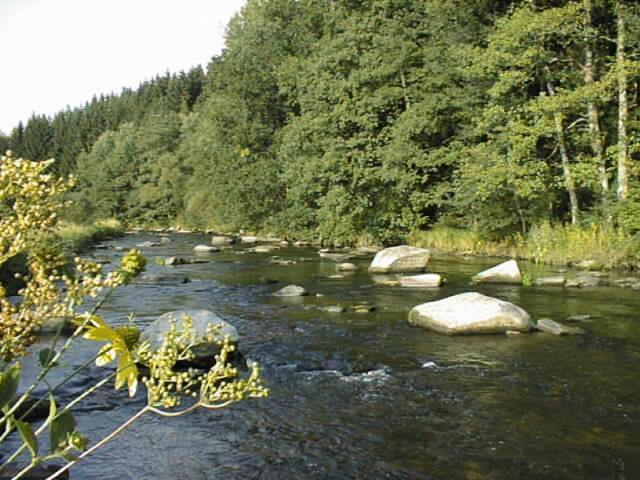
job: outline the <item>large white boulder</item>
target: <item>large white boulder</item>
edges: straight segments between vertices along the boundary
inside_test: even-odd
[[[442,286],[443,281],[441,275],[433,273],[425,274],[410,276],[404,276],[399,279],[400,286],[407,287],[425,287],[434,288]]]
[[[474,283],[507,283],[522,284],[522,276],[516,260],[509,260],[489,269],[476,274],[472,279]]]
[[[376,254],[368,270],[373,273],[406,272],[423,272],[430,258],[430,252],[426,249],[404,245],[384,249]]]
[[[525,332],[530,331],[533,326],[530,316],[525,310],[511,303],[474,292],[469,292],[450,297],[437,301],[424,303],[413,308],[409,314],[409,323],[413,325],[450,335],[504,333],[508,331],[518,331]]]
[[[177,330],[181,331],[186,328],[185,321],[186,317],[190,318],[192,323],[189,334],[193,345],[191,349],[195,356],[195,361],[210,361],[219,351],[219,347],[216,341],[228,336],[231,343],[237,343],[239,339],[238,331],[233,325],[223,320],[211,311],[202,309],[168,311],[146,327],[142,333],[140,340],[149,342],[151,350],[157,350],[162,344],[167,333],[170,329],[173,321],[175,321]],[[214,338],[209,338],[209,328],[216,328]]]

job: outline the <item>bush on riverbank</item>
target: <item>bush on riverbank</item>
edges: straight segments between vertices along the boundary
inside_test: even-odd
[[[56,231],[55,236],[63,251],[69,253],[78,253],[86,250],[95,244],[101,241],[121,236],[124,234],[125,230],[121,222],[115,219],[100,220],[90,225],[85,225],[67,222],[61,224]]]
[[[638,269],[640,264],[640,236],[627,233],[621,229],[595,224],[587,226],[576,226],[545,223],[533,228],[524,236],[518,235],[499,241],[493,241],[482,238],[480,234],[470,229],[465,230],[442,226],[426,231],[420,231],[410,234],[410,244],[447,253],[460,254],[462,253],[485,256],[503,256],[530,260],[539,263],[562,265],[574,264],[584,260],[596,260],[609,268],[619,268]]]

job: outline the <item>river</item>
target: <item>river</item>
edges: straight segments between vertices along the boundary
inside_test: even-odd
[[[127,314],[135,311],[137,324],[144,326],[166,311],[190,308],[211,309],[240,329],[240,349],[249,357],[260,362],[271,393],[267,399],[247,401],[217,412],[202,411],[175,420],[146,416],[102,450],[72,469],[72,478],[89,480],[320,479],[374,479],[505,480],[509,479],[628,480],[640,477],[640,302],[638,291],[612,287],[573,289],[470,284],[470,276],[498,262],[494,259],[434,258],[429,270],[443,274],[449,282],[438,290],[414,289],[378,285],[366,269],[371,258],[355,259],[359,271],[335,279],[336,263],[319,258],[317,250],[291,247],[267,254],[238,254],[246,245],[206,256],[212,263],[167,267],[154,264],[153,256],[193,257],[192,246],[209,241],[203,234],[172,234],[170,243],[142,250],[149,257],[148,274],[164,276],[161,282],[131,285],[119,290],[102,312],[114,324],[126,323]],[[467,291],[477,291],[519,304],[535,318],[548,317],[560,321],[572,315],[587,314],[592,318],[579,323],[587,335],[558,337],[545,334],[448,337],[407,325],[407,314],[414,305]],[[92,440],[102,437],[144,405],[142,394],[131,400],[109,388],[101,390],[75,413],[81,430]],[[81,341],[65,361],[64,368],[73,368],[91,355],[96,345]],[[276,298],[270,294],[289,283],[304,286],[312,295],[296,299]],[[328,313],[320,307],[334,305],[348,306],[364,302],[375,305],[376,310],[368,313]],[[70,385],[70,394],[97,380],[103,373],[95,367]],[[128,247],[158,237],[148,234],[135,234],[108,243]],[[123,253],[110,249],[94,251],[97,257],[115,261]],[[298,262],[287,266],[270,263],[273,254]]]

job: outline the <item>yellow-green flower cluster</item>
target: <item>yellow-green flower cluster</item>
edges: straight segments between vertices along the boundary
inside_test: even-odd
[[[268,390],[263,386],[258,365],[253,363],[249,378],[241,378],[238,369],[230,364],[229,355],[236,349],[230,342],[228,337],[216,342],[220,348],[220,352],[215,358],[215,364],[208,370],[191,368],[180,370],[178,362],[193,360],[191,326],[191,318],[184,317],[180,331],[174,321],[160,348],[152,352],[146,344],[142,344],[137,353],[140,362],[149,367],[149,375],[141,379],[147,388],[149,406],[173,409],[180,406],[184,398],[194,398],[195,402],[192,407],[214,408],[251,397],[256,398],[267,396]],[[215,342],[219,328],[210,328],[207,341]]]
[[[19,254],[27,255],[27,273],[22,279],[25,285],[19,292],[19,304],[15,305],[7,297],[7,290],[0,284],[0,359],[9,361],[23,355],[27,347],[35,341],[35,335],[47,318],[76,318],[75,310],[87,297],[95,298],[106,288],[112,289],[129,282],[144,269],[145,261],[139,251],[133,250],[124,256],[120,268],[107,274],[103,273],[101,265],[85,259],[74,258],[74,274],[65,274],[65,259],[51,247],[51,238],[58,221],[58,213],[66,204],[62,197],[73,184],[73,180],[62,180],[44,172],[53,161],[37,162],[14,158],[10,151],[0,159],[0,206],[3,210],[0,216],[0,265]]]

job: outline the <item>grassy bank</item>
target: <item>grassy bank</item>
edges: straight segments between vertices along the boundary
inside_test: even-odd
[[[437,227],[427,231],[414,232],[409,238],[410,244],[436,250],[444,253],[489,256],[500,256],[530,260],[537,263],[560,265],[576,264],[584,260],[596,260],[608,268],[640,269],[640,235],[631,235],[620,229],[593,224],[588,227],[544,224],[530,230],[526,236],[520,235],[497,241],[488,240],[473,230],[465,230],[446,227]]]
[[[57,230],[54,241],[59,242],[63,251],[67,253],[79,253],[85,251],[95,244],[105,240],[117,237],[123,235],[125,231],[124,227],[118,220],[112,219],[106,219],[87,225],[66,222],[61,224]]]

